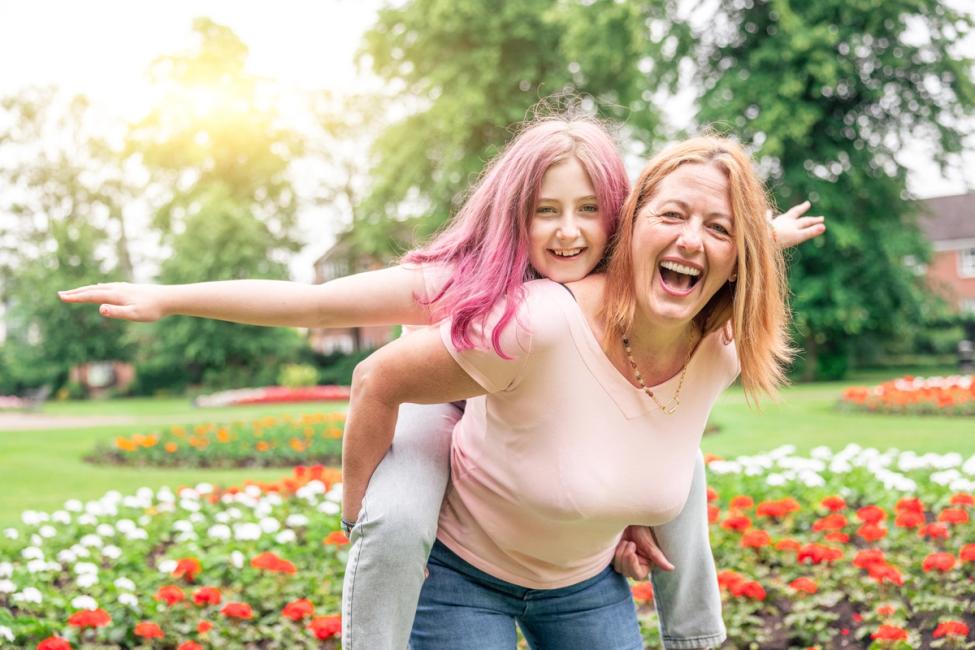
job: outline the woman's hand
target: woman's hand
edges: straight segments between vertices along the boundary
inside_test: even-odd
[[[119,283],[103,283],[57,292],[62,301],[72,303],[91,303],[100,304],[99,312],[103,317],[141,322],[154,322],[167,315],[164,299],[167,287],[162,285]]]
[[[637,580],[645,580],[649,574],[650,569],[654,566],[666,571],[671,571],[675,568],[664,555],[657,545],[650,527],[644,526],[631,525],[626,528],[620,541],[617,546],[613,562],[614,569],[625,576]]]
[[[771,223],[777,243],[783,249],[799,245],[824,233],[826,229],[824,222],[825,218],[821,216],[803,216],[812,205],[808,200],[793,207],[784,213],[772,219]]]

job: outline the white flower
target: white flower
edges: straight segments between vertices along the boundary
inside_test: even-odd
[[[147,515],[142,515],[137,520],[140,526],[144,526],[148,525],[151,521],[151,517]]]
[[[62,562],[67,564],[71,564],[75,562],[77,558],[76,554],[69,549],[64,549],[57,554],[57,559]]]
[[[261,519],[265,518],[269,516],[273,509],[268,503],[262,501],[257,504],[254,508],[254,514],[257,518]]]
[[[234,538],[239,541],[249,541],[259,539],[261,535],[261,527],[254,523],[243,523],[234,525]]]
[[[3,535],[9,539],[16,539],[19,537],[19,533],[16,529],[12,528],[6,528]]]
[[[200,512],[194,512],[189,515],[189,520],[195,524],[202,523],[206,521],[206,517],[204,517]]]
[[[130,591],[134,591],[136,587],[135,583],[131,579],[124,577],[118,577],[113,583],[118,589]]]
[[[199,499],[199,495],[196,491],[191,488],[183,488],[177,493],[181,499],[198,500]]]
[[[245,561],[245,556],[239,551],[236,550],[231,553],[230,558],[231,563],[235,568],[239,569],[243,568]]]
[[[84,505],[85,513],[93,517],[103,516],[107,514],[105,506],[101,502],[95,501],[89,501]]]
[[[340,513],[340,506],[336,503],[332,501],[324,501],[316,508],[321,512],[328,515],[334,515]]]
[[[93,515],[85,513],[78,516],[77,523],[84,526],[94,526],[97,522],[97,518]]]
[[[830,448],[826,446],[818,446],[810,451],[810,457],[821,460],[827,460],[831,458],[833,454]]]
[[[212,485],[208,483],[203,482],[198,484],[195,489],[198,494],[203,495],[212,493],[214,489]]]
[[[12,630],[5,626],[0,626],[0,638],[6,639],[7,641],[12,642],[14,641],[15,637]]]
[[[104,537],[113,537],[116,531],[112,525],[103,523],[104,524],[99,524],[96,528],[96,532],[99,536]]]
[[[37,589],[33,587],[27,587],[20,592],[15,594],[11,597],[14,602],[26,602],[38,604],[42,602],[43,598],[41,592]]]
[[[962,477],[959,471],[955,469],[946,469],[946,470],[934,473],[930,475],[930,480],[941,485],[948,485],[953,481]]]
[[[231,529],[227,525],[220,523],[221,524],[216,524],[210,527],[207,532],[208,537],[217,540],[228,540],[231,536]]]
[[[172,523],[173,530],[180,532],[185,532],[193,530],[193,524],[186,520],[178,520]]]
[[[171,574],[176,568],[178,564],[177,561],[169,559],[159,561],[157,565],[159,571],[164,574]]]
[[[49,525],[43,525],[38,531],[39,535],[44,538],[49,538],[53,537],[57,534],[57,530],[53,526]]]
[[[102,539],[98,535],[92,534],[87,534],[82,537],[79,541],[80,544],[86,547],[92,548],[95,547],[101,547],[103,543]]]
[[[59,563],[51,561],[52,562],[47,562],[46,566],[46,570],[50,572],[56,573],[61,571],[62,567]]]
[[[198,511],[201,507],[198,501],[187,499],[181,499],[179,506],[183,509],[190,512],[194,512]]]
[[[0,582],[0,593],[7,593],[7,594],[15,592],[17,589],[16,585],[9,579],[2,579]]]
[[[21,557],[28,560],[33,559],[43,559],[44,555],[43,551],[39,548],[34,546],[30,546],[24,548],[21,552]]]
[[[230,521],[230,516],[226,511],[221,511],[216,514],[214,518],[219,523],[224,524]]]
[[[292,543],[296,541],[296,535],[294,531],[289,529],[284,529],[279,532],[275,537],[275,541],[280,544],[285,544]]]
[[[85,558],[90,557],[91,553],[87,548],[78,544],[74,544],[69,550],[77,557],[83,557]]]
[[[74,598],[71,602],[72,607],[79,610],[93,610],[98,608],[97,601],[92,597],[88,595],[81,595]]]
[[[307,526],[309,520],[307,516],[297,513],[295,513],[288,516],[286,520],[286,525],[290,527],[302,527]]]
[[[296,491],[296,495],[300,498],[306,499],[326,493],[325,484],[318,480],[314,480],[302,486]]]
[[[275,507],[281,505],[283,501],[282,497],[277,493],[273,492],[265,495],[264,500],[265,503]]]
[[[11,577],[13,573],[13,567],[12,563],[4,561],[5,562],[0,562],[0,578],[5,577]]]
[[[742,469],[742,465],[735,461],[719,460],[715,460],[708,464],[708,469],[716,474],[740,473]],[[337,502],[341,500],[336,500]]]
[[[242,511],[236,507],[230,507],[225,511],[227,515],[232,519],[240,519],[243,515]]]
[[[261,490],[258,486],[254,485],[248,485],[244,488],[243,492],[248,496],[255,499],[261,496]]]
[[[341,483],[337,483],[325,494],[326,498],[339,504],[342,500],[343,489]]]
[[[190,530],[182,532],[175,536],[174,540],[178,543],[189,541],[197,540],[198,536],[195,531]]]
[[[174,502],[176,498],[173,492],[167,487],[162,487],[156,494],[156,499],[161,502]]]
[[[51,513],[51,520],[56,523],[63,524],[69,524],[71,521],[71,515],[67,511],[63,510],[59,510]]]
[[[130,540],[143,540],[148,539],[148,533],[143,529],[139,528],[135,528],[130,530],[125,534],[126,538]]]
[[[784,475],[777,473],[772,473],[767,476],[765,481],[767,485],[772,486],[779,486],[783,485],[788,481]]]
[[[35,533],[30,536],[30,545],[39,547],[43,545],[44,538],[39,535]]]
[[[262,531],[269,534],[280,530],[281,526],[280,522],[276,519],[271,517],[265,517],[259,521],[259,525]]]
[[[138,609],[138,598],[134,594],[130,593],[123,593],[119,595],[118,600],[119,603],[127,606],[133,609]]]
[[[79,576],[76,580],[76,584],[82,589],[86,589],[97,583],[98,579],[96,574],[84,574]]]
[[[113,560],[118,558],[122,555],[122,550],[118,547],[114,545],[106,545],[101,551],[103,556]]]
[[[132,529],[136,528],[136,524],[132,520],[128,519],[120,519],[115,523],[115,527],[118,532],[125,534]]]
[[[136,490],[135,496],[142,501],[146,503],[151,504],[153,500],[155,495],[154,491],[150,488],[145,486]]]
[[[29,573],[36,573],[43,572],[48,570],[48,565],[46,561],[42,559],[37,559],[29,561],[26,565],[26,568]]]
[[[70,512],[81,512],[83,508],[82,502],[77,499],[71,499],[66,501],[64,505],[64,509]]]
[[[89,573],[94,574],[98,574],[98,567],[94,563],[86,562],[78,562],[74,567],[75,573],[80,575]]]

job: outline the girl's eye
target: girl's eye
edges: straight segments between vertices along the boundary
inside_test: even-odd
[[[537,214],[552,214],[556,213],[556,209],[551,206],[539,206],[535,209]]]
[[[594,204],[586,204],[580,207],[581,212],[593,213],[597,213],[599,210],[598,205]]]

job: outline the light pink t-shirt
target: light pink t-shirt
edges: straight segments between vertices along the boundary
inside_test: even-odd
[[[466,412],[454,430],[451,455],[451,479],[440,515],[438,538],[464,560],[497,578],[529,588],[546,589],[564,587],[593,577],[609,564],[623,528],[631,524],[660,525],[678,515],[689,493],[693,466],[706,421],[717,396],[737,377],[739,367],[735,348],[718,333],[705,337],[691,358],[676,413],[666,416],[643,392],[630,384],[605,355],[571,293],[563,286],[547,280],[528,282],[516,320],[503,330],[502,348],[512,359],[502,359],[490,348],[490,325],[477,332],[478,349],[458,351],[450,341],[449,320],[441,324],[441,337],[454,359],[490,394],[467,402]],[[674,395],[677,377],[654,388],[664,401]],[[488,323],[497,320],[497,310]]]

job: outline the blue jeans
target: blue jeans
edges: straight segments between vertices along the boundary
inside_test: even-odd
[[[544,590],[526,588],[503,581],[475,568],[438,541],[434,544],[428,564],[430,574],[423,586],[410,640],[410,650],[501,650],[514,649],[517,641],[515,625],[520,627],[530,647],[536,650],[640,650],[644,647],[629,586],[625,578],[609,566],[592,578],[568,587]]]

